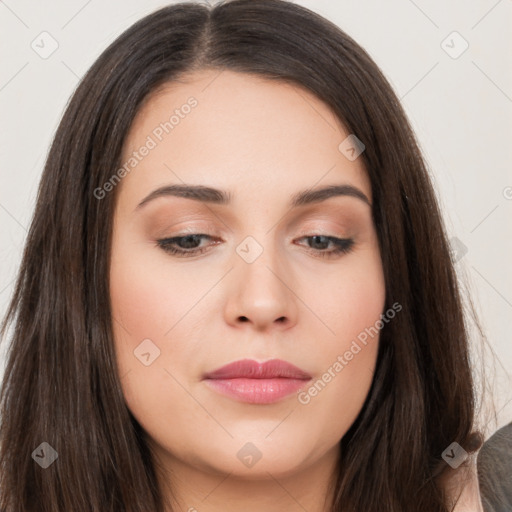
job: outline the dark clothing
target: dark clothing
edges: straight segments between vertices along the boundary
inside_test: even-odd
[[[483,506],[485,512],[512,512],[512,423],[511,423],[500,429],[484,443],[478,455],[477,462],[477,467],[481,498]]]

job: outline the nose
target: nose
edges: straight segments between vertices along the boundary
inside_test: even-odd
[[[298,298],[294,288],[296,284],[293,274],[276,247],[266,243],[261,253],[254,261],[244,259],[242,252],[234,255],[234,268],[230,275],[229,295],[226,301],[225,310],[225,319],[228,324],[238,327],[248,324],[258,331],[265,331],[271,329],[287,330],[297,322],[298,308],[297,302]]]

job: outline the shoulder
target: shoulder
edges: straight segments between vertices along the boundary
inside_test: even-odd
[[[445,489],[448,497],[449,503],[453,512],[484,512],[480,491],[475,459],[470,457],[469,463],[449,472],[444,480]]]
[[[485,510],[487,511],[512,510],[512,422],[499,430],[488,440],[484,443],[478,455],[477,465],[480,491]]]

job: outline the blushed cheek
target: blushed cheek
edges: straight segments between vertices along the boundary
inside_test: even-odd
[[[148,263],[144,264],[132,265],[127,261],[120,259],[113,264],[111,270],[111,303],[115,322],[123,325],[130,334],[133,340],[148,338],[161,339],[174,323],[176,315],[180,312],[187,300],[187,293],[186,288],[179,278],[175,279],[166,278],[161,271],[141,256],[139,261]]]
[[[339,425],[343,424],[350,418],[355,419],[366,398],[373,378],[378,352],[380,332],[379,321],[384,312],[385,300],[385,284],[381,264],[376,253],[358,266],[352,267],[350,274],[345,275],[335,286],[336,291],[325,302],[334,308],[329,318],[336,335],[325,352],[324,367],[336,375],[331,390],[333,394],[326,394],[327,403],[332,400],[332,408],[342,404],[342,412],[338,418]]]
[[[185,361],[193,356],[190,340],[193,339],[193,327],[190,322],[191,315],[186,314],[204,293],[205,283],[192,279],[184,272],[179,273],[154,259],[154,251],[148,251],[145,247],[139,252],[133,250],[133,244],[120,244],[113,246],[117,257],[113,258],[110,272],[110,292],[112,312],[112,323],[119,376],[129,375],[133,389],[127,388],[126,393],[134,400],[141,395],[144,389],[160,389],[160,384],[154,378],[170,377],[164,370],[172,370],[176,366],[186,367]],[[192,313],[196,313],[200,309],[196,307]],[[154,377],[158,371],[160,376]],[[146,368],[145,363],[151,363]],[[126,250],[131,246],[131,251]]]
[[[325,422],[325,436],[330,439],[341,439],[356,419],[364,404],[372,383],[378,354],[380,331],[374,329],[376,322],[380,319],[384,305],[384,294],[380,289],[362,287],[353,290],[350,295],[353,300],[348,307],[343,308],[343,320],[335,324],[335,329],[338,335],[335,340],[330,342],[324,353],[322,367],[324,372],[316,379],[321,381],[317,387],[322,390],[318,395],[318,408],[315,414]]]
[[[319,302],[318,310],[323,311],[325,322],[335,333],[335,337],[326,337],[332,340],[332,344],[336,346],[338,350],[343,350],[346,344],[370,327],[373,326],[383,312],[385,301],[385,285],[380,265],[368,265],[358,268],[350,269],[333,284],[330,291],[316,298]]]
[[[180,309],[180,298],[183,305],[183,296],[170,287],[145,265],[134,266],[129,263],[133,260],[116,259],[111,267],[110,286],[113,331],[118,370],[125,399],[128,407],[143,427],[146,421],[154,421],[155,411],[161,411],[168,403],[173,383],[165,369],[171,356],[169,338],[164,335],[172,326],[175,321],[173,312]]]
[[[120,376],[124,375],[129,371],[139,371],[142,362],[136,356],[138,347],[151,340],[148,346],[153,358],[161,347],[161,340],[167,321],[164,314],[166,306],[160,295],[160,290],[154,286],[152,273],[140,265],[135,265],[131,263],[136,256],[123,250],[123,245],[114,243],[113,250],[114,255],[130,254],[130,258],[119,256],[113,258],[110,271],[110,294],[112,314],[112,323]]]

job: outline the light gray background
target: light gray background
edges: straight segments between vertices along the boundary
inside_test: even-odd
[[[451,237],[456,237],[460,259],[456,268],[468,284],[491,346],[497,354],[496,362],[488,361],[489,376],[495,375],[494,394],[498,420],[492,430],[512,420],[512,345],[510,337],[512,313],[512,232],[512,157],[512,64],[510,56],[512,45],[512,0],[450,1],[403,0],[377,1],[300,0],[296,2],[317,12],[334,22],[360,43],[372,56],[388,78],[407,111],[429,164]],[[0,180],[0,315],[4,314],[10,296],[35,202],[36,191],[50,142],[66,103],[81,77],[107,45],[134,22],[167,3],[156,0],[117,0],[102,2],[98,0],[46,1],[7,0],[0,2],[1,63],[0,78]],[[52,44],[59,47],[47,57]]]

